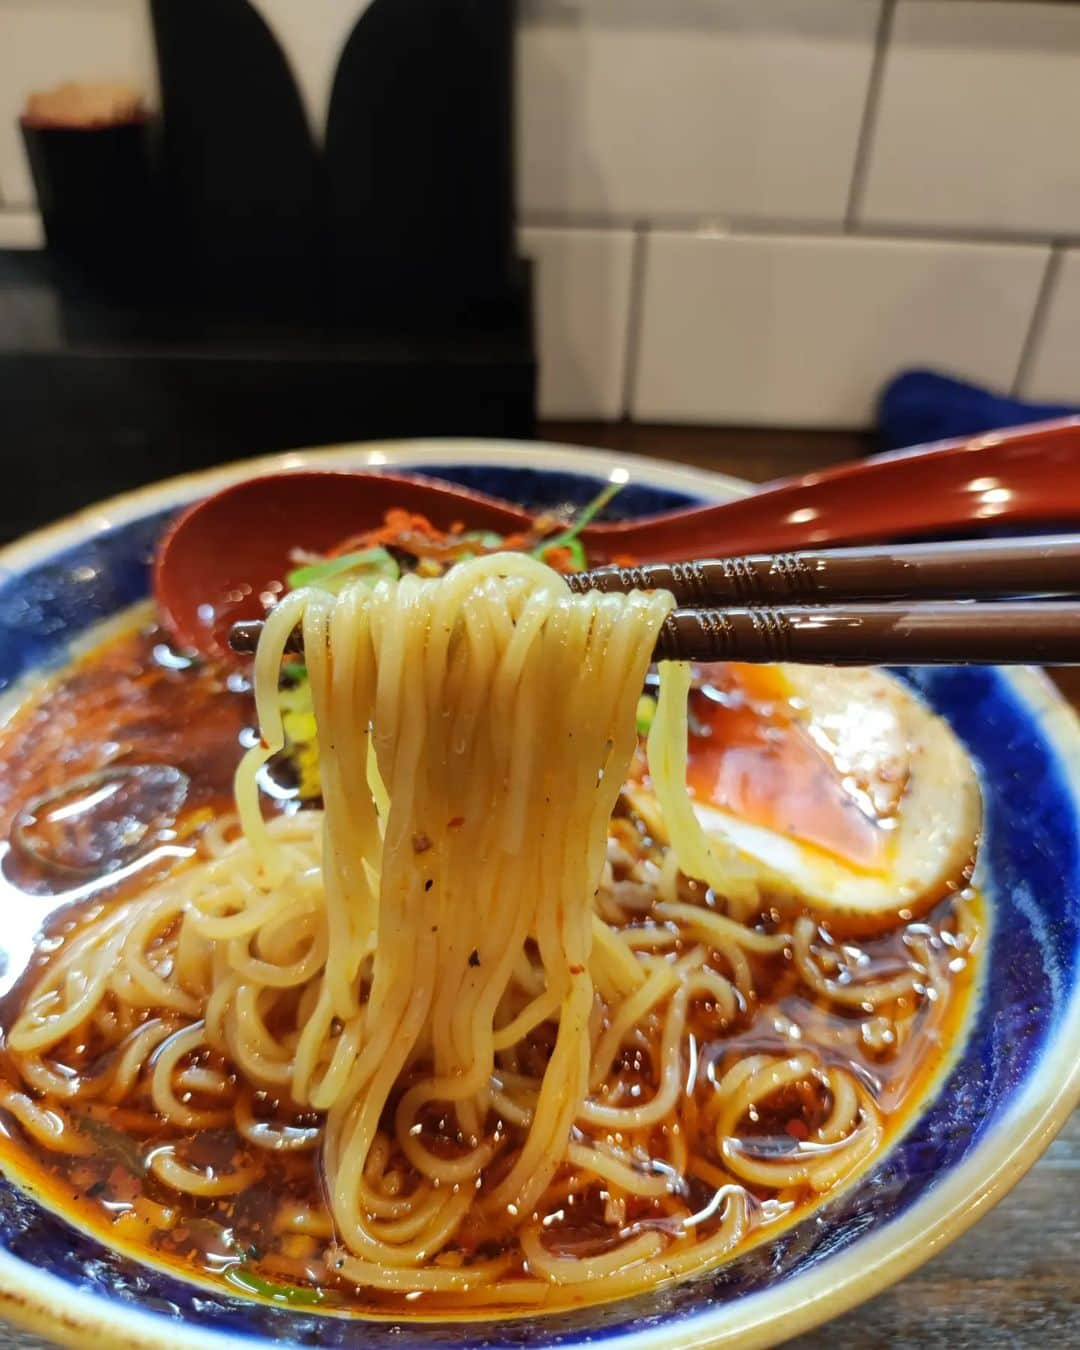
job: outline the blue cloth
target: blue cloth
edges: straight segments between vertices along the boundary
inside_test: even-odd
[[[882,449],[898,449],[1077,413],[1080,408],[1027,403],[994,394],[977,386],[927,370],[914,370],[903,373],[886,386],[879,400],[877,422]]]

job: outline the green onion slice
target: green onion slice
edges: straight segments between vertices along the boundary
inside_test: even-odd
[[[618,483],[609,483],[594,499],[585,506],[567,529],[561,533],[544,541],[532,551],[532,555],[542,560],[550,550],[563,547],[570,548],[575,568],[582,570],[588,565],[584,549],[578,537],[583,529],[601,512],[619,491],[622,485]]]
[[[388,550],[380,546],[347,554],[292,570],[285,579],[290,589],[312,586],[335,592],[352,579],[361,579],[374,581],[384,578],[395,580],[400,576],[400,568]]]

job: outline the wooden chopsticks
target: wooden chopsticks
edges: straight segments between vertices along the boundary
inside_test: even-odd
[[[680,605],[827,603],[840,600],[963,598],[1080,594],[1080,534],[1015,539],[842,548],[624,567],[604,566],[566,578],[576,592],[668,589]]]
[[[655,649],[656,659],[845,665],[1080,664],[1080,602],[967,601],[955,600],[869,604],[699,609],[676,608],[664,622]]]
[[[667,589],[679,604],[663,624],[656,646],[656,659],[858,665],[871,664],[1080,664],[1080,601],[1032,597],[1080,597],[1080,534],[1051,537],[838,549],[623,567],[607,566],[566,578],[576,592]],[[237,652],[253,652],[262,624],[256,621],[234,624],[229,643]],[[299,633],[293,633],[289,650],[301,650]]]

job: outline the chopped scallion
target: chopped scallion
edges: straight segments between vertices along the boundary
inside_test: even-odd
[[[543,560],[551,549],[570,548],[575,567],[581,571],[588,565],[584,549],[578,537],[583,529],[601,512],[618,492],[622,485],[618,483],[609,483],[594,499],[585,506],[566,530],[544,541],[532,551],[532,556]]]
[[[90,1115],[76,1116],[77,1127],[97,1144],[102,1153],[112,1156],[124,1166],[128,1172],[135,1176],[144,1176],[147,1171],[147,1165],[137,1145],[131,1137],[108,1123]]]
[[[503,544],[504,540],[503,536],[495,532],[482,530],[464,532],[460,537],[464,541],[474,541],[489,549],[497,549]]]
[[[650,695],[644,694],[638,699],[636,714],[636,723],[638,735],[645,736],[649,734],[657,709],[657,700]]]
[[[327,590],[335,591],[352,579],[397,579],[401,573],[395,558],[383,546],[369,549],[354,552],[296,569],[287,575],[286,582],[291,590],[313,585]]]
[[[297,1286],[268,1280],[248,1269],[243,1265],[230,1267],[223,1272],[227,1282],[246,1293],[258,1295],[294,1306],[316,1306],[327,1302],[327,1293],[319,1288]]]
[[[571,556],[571,561],[575,570],[582,571],[586,569],[587,565],[587,561],[584,547],[579,539],[575,538],[563,545],[569,552]]]

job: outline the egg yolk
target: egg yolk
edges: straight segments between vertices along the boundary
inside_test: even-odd
[[[827,754],[814,743],[779,671],[765,667],[730,665],[708,669],[708,682],[691,694],[688,785],[695,796],[752,823],[816,846],[863,870],[881,870],[891,834],[861,807]]]

